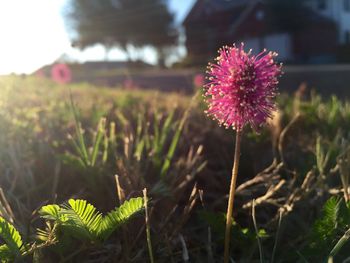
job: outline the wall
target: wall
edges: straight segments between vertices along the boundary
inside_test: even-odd
[[[287,66],[283,68],[285,73],[282,77],[280,82],[281,92],[285,91],[290,93],[295,91],[296,89],[301,83],[305,82],[309,89],[315,89],[317,93],[319,93],[325,96],[336,95],[343,99],[350,99],[350,65],[309,65],[305,66]]]
[[[287,33],[284,33],[280,34],[273,34],[260,38],[252,38],[244,39],[243,41],[245,44],[246,49],[253,49],[253,53],[258,50],[262,50],[261,46],[262,47],[266,48],[268,50],[272,50],[276,51],[279,55],[279,59],[282,61],[292,59],[291,39],[290,37]]]
[[[336,22],[338,26],[339,31],[338,40],[340,44],[345,44],[345,34],[346,32],[350,32],[350,11],[346,11],[344,8],[344,1],[347,1],[345,0],[326,0],[327,6],[327,8],[323,10],[318,9],[317,4],[318,0],[317,0],[310,2],[312,9],[320,14],[330,18]]]

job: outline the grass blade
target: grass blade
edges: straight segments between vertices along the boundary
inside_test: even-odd
[[[71,90],[69,90],[70,92],[70,101],[71,107],[73,114],[75,125],[76,134],[78,138],[78,144],[80,148],[80,151],[82,155],[82,158],[86,164],[90,164],[89,161],[89,157],[86,145],[83,134],[80,122],[79,123],[79,118],[78,113],[75,106]]]
[[[91,156],[91,163],[90,161],[91,166],[94,166],[96,162],[97,157],[100,147],[103,137],[105,133],[105,126],[106,120],[105,118],[101,118],[101,119],[98,126],[98,130],[97,132],[95,141],[93,146],[93,150]]]
[[[145,216],[146,231],[147,241],[148,248],[150,260],[151,263],[154,263],[154,259],[152,247],[151,237],[150,230],[149,218],[148,207],[148,202],[147,191],[146,187],[143,191],[144,198]]]
[[[257,240],[258,244],[260,258],[260,262],[263,263],[264,261],[263,255],[263,251],[258,229],[255,215],[255,199],[253,199],[252,208],[252,214],[253,222],[256,233]]]
[[[329,261],[331,257],[332,258],[336,255],[349,239],[350,237],[350,229],[348,229],[344,234],[338,241],[331,251],[328,257],[328,259]]]
[[[278,241],[279,235],[282,219],[282,212],[279,213],[279,218],[277,230],[275,240],[273,249],[272,254],[271,263],[274,263],[275,256],[277,248]]]

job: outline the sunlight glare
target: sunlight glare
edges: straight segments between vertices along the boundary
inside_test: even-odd
[[[0,49],[0,74],[19,73],[31,73],[43,65],[51,63],[61,55],[70,45],[66,34],[61,15],[58,11],[66,0],[3,0],[0,4],[0,30],[1,34]]]

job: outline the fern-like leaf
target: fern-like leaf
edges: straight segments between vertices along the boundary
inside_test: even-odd
[[[101,226],[99,235],[102,239],[106,239],[118,228],[124,223],[131,219],[130,218],[138,213],[143,210],[144,206],[143,200],[140,196],[139,198],[133,198],[128,201],[125,201],[121,206],[110,212],[103,218]]]
[[[344,214],[347,214],[347,209],[342,199],[334,197],[331,197],[324,205],[321,216],[316,221],[313,226],[310,237],[310,241],[308,247],[304,250],[303,255],[308,258],[318,262],[322,262],[326,256],[330,253],[332,248],[335,244],[335,241],[344,233],[346,224]]]
[[[140,196],[139,198],[133,198],[125,202],[119,207],[113,210],[103,217],[101,213],[97,211],[95,207],[84,200],[78,200],[70,199],[67,203],[60,206],[56,205],[49,205],[42,207],[40,211],[41,217],[49,220],[53,220],[56,226],[61,229],[63,234],[77,238],[83,241],[89,240],[90,241],[98,241],[107,239],[118,227],[129,220],[134,215],[139,212],[144,208],[143,200]],[[51,225],[49,224],[50,227],[45,230],[38,230],[38,235],[39,239],[46,241],[50,235],[51,238],[52,232]]]
[[[316,240],[320,239],[324,240],[329,237],[333,236],[333,232],[336,230],[338,222],[339,210],[340,210],[341,200],[337,198],[333,197],[332,196],[325,204],[323,208],[323,216],[317,221],[316,222],[314,227],[315,227]]]
[[[11,252],[11,251],[7,245],[1,245],[0,248],[0,262],[3,263],[11,263],[9,262],[13,261],[14,257],[12,253]]]
[[[0,235],[1,239],[5,242],[5,245],[0,246],[0,258],[2,259],[7,257],[11,254],[14,258],[15,257],[21,254],[21,248],[23,244],[21,236],[14,226],[5,220],[4,218],[0,217]]]
[[[56,221],[57,222],[61,221],[65,221],[61,214],[60,213],[61,208],[57,205],[53,204],[54,205],[48,205],[44,206],[40,209],[39,213],[41,216],[43,218]]]
[[[62,209],[61,209],[59,214],[67,218],[67,220],[64,224],[64,226],[70,229],[74,235],[78,235],[79,237],[83,237],[92,240],[96,240],[98,232],[99,232],[100,226],[102,220],[102,216],[100,212],[98,212],[94,206],[90,204],[85,200],[79,200],[69,199],[68,204],[62,205]]]

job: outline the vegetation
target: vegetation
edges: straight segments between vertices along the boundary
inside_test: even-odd
[[[36,260],[45,260],[44,254],[51,254],[49,258],[53,259],[58,257],[62,261],[66,261],[76,253],[76,247],[71,245],[74,244],[73,238],[81,243],[79,251],[81,253],[91,247],[95,246],[103,248],[102,245],[111,235],[118,228],[143,208],[143,202],[142,198],[133,198],[111,211],[104,217],[97,211],[95,207],[84,200],[78,200],[70,199],[67,203],[61,206],[55,205],[47,205],[42,207],[39,212],[42,218],[47,219],[45,230],[39,229],[37,239],[41,241],[31,244],[23,244],[21,236],[14,226],[0,217],[1,230],[0,237],[4,240],[5,244],[1,246],[0,255],[2,262],[12,262],[16,260],[20,260],[29,255],[34,254]],[[47,251],[41,251],[47,247]],[[67,253],[70,256],[66,257]]]
[[[126,91],[122,87],[111,89],[86,85],[59,86],[49,81],[33,78],[1,77],[0,82],[1,89],[0,102],[0,173],[0,254],[1,262],[147,262],[154,258],[154,262],[222,262],[227,198],[233,151],[233,131],[220,128],[203,114],[204,106],[199,96],[189,97],[150,91]],[[350,216],[349,191],[349,155],[350,103],[334,97],[323,99],[315,93],[300,89],[293,97],[283,93],[279,99],[280,111],[266,128],[262,129],[259,136],[247,129],[242,139],[243,149],[237,187],[236,207],[232,229],[232,258],[237,262],[328,262],[342,262],[348,259]]]
[[[105,46],[107,50],[113,47],[120,47],[126,51],[131,55],[130,49],[143,47],[151,45],[157,49],[160,62],[165,59],[167,52],[167,48],[177,45],[178,32],[174,24],[174,16],[168,9],[165,1],[161,0],[145,0],[141,2],[137,0],[88,1],[80,0],[69,1],[68,7],[70,11],[66,15],[69,22],[69,26],[73,29],[76,36],[73,41],[75,45],[81,48],[85,48],[97,44],[101,44]]]

